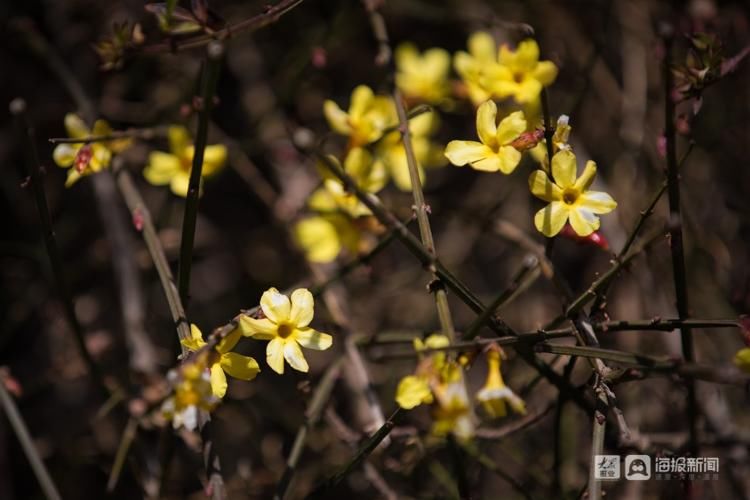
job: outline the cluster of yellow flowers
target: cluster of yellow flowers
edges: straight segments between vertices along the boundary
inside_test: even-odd
[[[412,409],[422,404],[433,404],[433,434],[440,437],[452,433],[460,439],[470,439],[474,434],[476,426],[476,419],[463,375],[463,368],[461,364],[449,358],[443,349],[450,345],[449,338],[435,333],[424,340],[415,339],[414,346],[420,358],[414,373],[403,378],[399,383],[395,400],[403,409]],[[481,403],[487,414],[492,418],[504,417],[507,413],[506,404],[510,405],[516,413],[525,414],[526,410],[523,400],[505,385],[500,369],[501,361],[501,349],[492,343],[486,351],[488,370],[486,383],[476,394],[475,399]]]
[[[121,153],[133,143],[129,138],[105,140],[98,139],[112,135],[112,129],[105,120],[97,120],[90,131],[78,114],[68,113],[64,120],[66,131],[72,139],[96,139],[91,142],[63,143],[56,146],[53,152],[53,159],[58,166],[69,169],[65,187],[69,187],[82,177],[100,172],[109,167],[113,155]],[[186,197],[195,149],[190,138],[189,132],[185,127],[175,125],[168,128],[168,137],[170,152],[154,151],[149,154],[149,162],[142,173],[149,183],[157,186],[169,185],[174,194],[181,197]],[[227,150],[224,145],[207,145],[205,151],[201,178],[210,177],[221,169],[226,162]]]
[[[196,429],[198,410],[211,411],[226,394],[227,386],[227,375],[243,380],[253,380],[261,370],[255,359],[232,351],[243,336],[259,340],[269,340],[266,349],[267,363],[274,372],[284,374],[285,361],[294,369],[305,373],[310,368],[300,347],[317,350],[325,350],[331,347],[333,339],[331,335],[317,331],[309,326],[314,317],[314,298],[308,289],[297,289],[288,297],[272,287],[263,293],[260,302],[261,318],[241,315],[238,326],[218,343],[214,350],[203,350],[207,344],[197,326],[191,324],[191,338],[181,340],[182,344],[191,352],[197,353],[182,366],[181,370],[171,372],[169,378],[173,388],[173,393],[162,406],[162,413],[173,422],[175,428],[183,426],[191,430]]]

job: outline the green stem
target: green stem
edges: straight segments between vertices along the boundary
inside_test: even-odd
[[[218,42],[209,44],[202,74],[202,100],[198,123],[193,160],[190,175],[182,228],[182,233],[178,271],[178,291],[183,304],[187,304],[188,298],[195,231],[199,199],[201,188],[201,180],[204,155],[207,139],[209,121],[223,53],[223,46]]]

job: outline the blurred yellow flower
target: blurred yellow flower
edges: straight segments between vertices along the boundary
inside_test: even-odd
[[[750,373],[750,350],[749,346],[739,350],[735,355],[734,360],[734,364],[740,369],[745,372]]]
[[[436,436],[441,437],[451,433],[459,439],[468,440],[474,436],[476,424],[474,415],[466,387],[462,369],[456,362],[448,361],[446,366],[443,370],[443,376],[440,382],[433,387],[434,396],[437,403],[433,413],[434,419],[432,433]]]
[[[420,353],[426,349],[438,349],[446,347],[450,344],[449,340],[445,335],[433,334],[423,341],[419,338],[414,339],[414,346],[420,358],[415,374],[404,377],[398,385],[395,400],[403,409],[412,409],[421,404],[428,404],[433,402],[433,398],[431,386],[439,384],[444,375],[443,371],[446,366],[446,353],[442,351],[433,352],[424,358]]]
[[[109,166],[112,155],[119,153],[131,145],[132,140],[128,139],[118,139],[116,140],[93,142],[88,144],[82,143],[62,143],[57,145],[53,152],[53,159],[58,166],[65,168],[74,167],[69,169],[65,185],[69,187],[82,177],[88,175],[99,172]],[[77,114],[67,113],[64,119],[65,128],[70,138],[82,138],[94,136],[106,136],[111,134],[112,130],[107,122],[103,120],[97,120],[94,125],[93,130],[89,130],[81,118]]]
[[[234,348],[243,333],[238,327],[226,337],[215,347],[219,355],[218,361],[210,366],[210,380],[213,393],[217,398],[223,398],[227,388],[227,381],[225,373],[242,380],[253,380],[260,371],[257,361],[251,357],[241,355],[230,351]],[[201,332],[196,325],[191,325],[191,339],[181,339],[182,345],[194,352],[199,350],[206,345]]]
[[[481,402],[486,412],[493,418],[504,417],[507,413],[506,404],[509,404],[514,411],[519,414],[526,414],[525,402],[519,397],[509,388],[504,383],[501,372],[501,353],[497,348],[491,349],[487,352],[488,373],[485,385],[478,392],[476,396],[477,400]]]
[[[143,172],[144,176],[149,183],[158,186],[169,184],[172,192],[177,196],[186,197],[195,149],[190,138],[188,130],[182,126],[171,126],[168,130],[168,136],[170,152],[154,151],[149,154],[149,162]],[[205,147],[203,163],[201,173],[203,178],[211,176],[223,167],[227,158],[227,148],[223,145],[209,145]]]
[[[502,119],[500,123],[496,126],[497,106],[493,101],[489,100],[478,107],[476,122],[477,134],[482,142],[454,140],[447,144],[445,155],[454,165],[461,166],[469,164],[473,169],[490,172],[500,171],[505,174],[509,174],[514,171],[521,159],[521,153],[511,145],[526,129],[526,121],[521,111],[514,112]]]
[[[450,55],[442,48],[430,48],[421,55],[415,45],[409,42],[400,44],[395,52],[395,61],[397,69],[396,82],[406,98],[417,100],[433,104],[440,104],[449,96],[448,74],[450,69]]]
[[[557,76],[557,67],[550,61],[539,61],[539,48],[537,42],[531,38],[520,42],[515,52],[511,50],[505,45],[501,46],[499,53],[499,64],[488,67],[486,72],[493,94],[499,98],[513,97],[519,103],[529,103],[538,99],[543,87],[551,84]]]
[[[433,402],[433,396],[429,385],[429,381],[426,377],[415,375],[410,375],[401,379],[397,389],[395,400],[401,408],[408,409],[412,409],[421,404],[429,404]]]
[[[323,111],[330,127],[336,132],[350,138],[349,147],[353,148],[363,146],[375,141],[381,137],[384,130],[397,122],[394,104],[390,98],[383,96],[375,96],[372,90],[363,84],[354,89],[351,95],[351,100],[348,112],[343,111],[333,100],[325,100]]]
[[[193,432],[198,426],[200,410],[209,412],[213,410],[220,400],[214,395],[211,380],[207,368],[204,364],[191,362],[184,365],[179,371],[171,370],[166,377],[173,387],[173,394],[162,404],[161,411],[165,418],[172,421],[172,425],[176,429],[183,426]]]
[[[424,167],[436,167],[444,164],[443,148],[431,141],[430,136],[439,127],[439,120],[436,112],[430,111],[421,114],[409,120],[409,128],[412,146],[418,165],[420,180],[424,183],[425,176]],[[397,188],[403,191],[411,191],[411,180],[405,151],[399,130],[393,131],[385,136],[378,144],[376,150],[377,162],[382,162],[388,174],[393,180]]]
[[[370,210],[357,198],[356,194],[349,191],[339,179],[329,172],[327,168],[319,165],[319,170],[323,179],[323,191],[319,190],[313,193],[308,203],[311,209],[320,211],[341,210],[354,217],[371,214]],[[387,183],[387,172],[383,163],[375,161],[369,151],[363,148],[357,147],[349,150],[344,161],[343,169],[355,182],[360,189],[369,193],[375,193],[381,190]],[[336,157],[330,156],[331,160],[338,164]]]
[[[469,37],[468,44],[469,52],[459,51],[454,56],[454,67],[464,83],[470,99],[476,106],[490,99],[493,95],[492,89],[489,84],[488,75],[498,65],[497,54],[497,46],[494,39],[488,32],[475,32]]]
[[[600,228],[600,221],[596,214],[606,214],[615,209],[617,204],[608,193],[588,190],[596,176],[596,164],[592,161],[588,161],[582,175],[576,179],[577,166],[576,158],[572,151],[564,149],[553,156],[552,163],[553,181],[545,171],[537,170],[529,176],[529,186],[532,194],[550,204],[538,211],[535,216],[535,227],[547,237],[553,237],[561,230],[568,219],[574,231],[581,236],[587,236]]]
[[[311,262],[320,263],[325,263],[333,261],[345,249],[356,255],[360,248],[360,242],[361,232],[352,218],[344,214],[328,213],[323,215],[304,218],[295,224],[292,232],[295,242],[305,253],[306,258]]]
[[[258,319],[243,315],[239,321],[243,334],[259,340],[270,340],[267,346],[267,362],[272,369],[280,374],[284,374],[284,359],[292,368],[307,373],[309,366],[299,346],[317,350],[325,350],[332,346],[332,336],[308,327],[314,316],[314,299],[308,289],[296,289],[291,295],[291,299],[274,288],[269,288],[262,296],[260,302],[261,309],[265,317]]]

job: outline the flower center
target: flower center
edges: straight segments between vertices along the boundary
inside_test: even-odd
[[[284,339],[288,337],[292,334],[294,330],[294,326],[290,324],[286,323],[282,323],[278,325],[277,332],[278,336]]]
[[[580,194],[578,190],[573,188],[568,188],[564,190],[562,197],[563,202],[568,205],[573,205],[576,201]]]
[[[520,72],[514,72],[513,77],[513,79],[515,82],[520,84],[524,79],[524,73],[519,71]]]

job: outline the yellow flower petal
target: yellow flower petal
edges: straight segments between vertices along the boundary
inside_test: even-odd
[[[527,123],[523,111],[517,111],[510,114],[502,120],[498,126],[496,134],[498,144],[503,145],[508,145],[516,139],[527,129]]]
[[[496,156],[499,160],[499,169],[502,173],[507,175],[513,172],[517,168],[523,154],[511,146],[501,146]]]
[[[482,143],[492,148],[497,147],[497,136],[498,130],[496,125],[497,107],[493,100],[488,100],[478,107],[476,118],[476,126],[478,135]]]
[[[300,221],[293,227],[293,236],[298,245],[305,251],[305,255],[308,260],[312,262],[324,263],[334,261],[341,250],[341,243],[335,226],[330,222],[322,217],[310,217]]]
[[[419,62],[419,53],[416,46],[412,43],[408,42],[404,42],[397,47],[394,53],[394,58],[399,69],[405,69],[415,67]]]
[[[149,154],[149,162],[143,172],[144,176],[149,183],[159,186],[168,184],[180,169],[180,160],[174,155],[158,151],[154,151]]]
[[[750,373],[750,348],[746,347],[739,350],[735,355],[733,361],[735,365],[742,371]]]
[[[395,399],[399,406],[405,409],[412,409],[424,403],[430,404],[434,399],[427,383],[423,378],[412,375],[403,378],[400,382],[398,386]]]
[[[58,166],[66,168],[71,166],[74,162],[79,149],[81,148],[82,144],[61,143],[56,146],[53,151],[53,160]]]
[[[535,68],[539,60],[539,47],[537,43],[534,39],[527,39],[518,44],[516,51],[515,63],[521,68],[525,70],[530,71]]]
[[[289,318],[290,322],[294,324],[299,328],[306,327],[312,321],[314,314],[314,299],[312,293],[306,288],[295,289],[291,296],[291,312]]]
[[[221,368],[228,374],[233,377],[243,380],[251,380],[255,378],[260,371],[257,361],[251,357],[241,355],[233,352],[229,352],[221,356],[220,363]]]
[[[550,180],[546,172],[540,170],[536,170],[530,175],[528,180],[530,191],[537,197],[547,202],[558,201],[562,199],[562,192],[560,188]]]
[[[574,185],[576,178],[576,172],[577,168],[575,155],[569,150],[562,150],[554,155],[552,159],[552,172],[555,183],[562,188],[570,187]]]
[[[227,380],[223,370],[218,362],[211,367],[210,372],[210,380],[212,392],[215,397],[223,398],[226,393],[227,387]]]
[[[267,358],[267,363],[271,368],[273,370],[279,374],[284,374],[284,349],[285,343],[284,339],[279,338],[275,338],[267,344],[266,354]]]
[[[587,236],[600,228],[600,219],[590,211],[580,207],[570,210],[569,217],[571,226],[576,233],[581,236]]]
[[[191,351],[196,351],[203,347],[206,343],[203,339],[201,332],[195,324],[191,324],[191,337],[188,339],[181,339],[180,343]]]
[[[168,139],[170,150],[171,152],[179,157],[183,155],[187,147],[191,145],[192,141],[189,132],[185,127],[177,125],[168,127]]]
[[[94,126],[91,132],[91,135],[98,136],[106,136],[111,134],[112,130],[110,126],[107,121],[101,119],[95,121]]]
[[[178,196],[185,198],[187,195],[189,188],[189,173],[181,170],[177,171],[170,181],[170,188],[173,193]]]
[[[280,293],[276,288],[272,287],[263,293],[260,302],[261,307],[265,316],[273,322],[277,324],[288,321],[291,310],[291,305],[288,297]]]
[[[410,192],[412,188],[411,181],[411,177],[407,161],[403,147],[400,147],[398,152],[393,152],[388,155],[388,161],[389,173],[397,188],[402,191],[406,191]],[[425,174],[424,170],[420,164],[418,164],[418,170],[420,181],[424,184],[425,178]]]
[[[595,214],[605,214],[610,212],[616,208],[617,204],[613,198],[608,193],[593,191],[586,191],[579,196],[578,201],[579,206]]]
[[[315,350],[325,350],[331,347],[332,343],[332,336],[328,334],[320,332],[310,328],[300,328],[295,333],[295,340],[304,347]]]
[[[475,32],[469,37],[468,44],[470,54],[480,62],[486,63],[495,62],[496,52],[496,44],[494,39],[488,32]]]
[[[344,111],[332,100],[325,100],[323,108],[324,116],[325,116],[331,129],[343,135],[349,135],[351,131],[348,114]]]
[[[240,327],[244,336],[251,337],[258,340],[270,340],[277,337],[278,325],[267,318],[260,319],[252,318],[243,314],[240,318]]]
[[[589,160],[586,164],[584,171],[581,175],[575,182],[574,186],[580,191],[585,191],[590,187],[594,180],[596,173],[597,168],[595,162]]]
[[[242,328],[236,328],[226,336],[224,338],[216,347],[216,349],[219,353],[224,354],[229,352],[235,347],[243,333]]]
[[[212,175],[222,168],[226,162],[227,158],[227,149],[224,145],[218,144],[220,145],[211,145],[206,147],[204,151],[204,162],[202,170],[202,176],[208,176]]]
[[[518,85],[514,93],[515,98],[520,104],[532,102],[539,98],[542,89],[542,85],[539,81],[528,75]]]
[[[65,127],[69,137],[73,138],[77,138],[86,137],[90,135],[90,131],[81,118],[77,115],[73,113],[69,113],[65,115],[64,122]]]
[[[543,86],[547,86],[553,83],[558,73],[558,70],[555,64],[550,61],[541,61],[536,66],[532,73],[533,78],[540,82]]]
[[[82,177],[82,175],[77,172],[74,168],[72,168],[68,170],[67,179],[66,177],[65,187],[68,188],[70,187]]]
[[[450,162],[457,166],[462,166],[471,163],[471,164],[494,156],[494,152],[488,147],[480,142],[472,141],[467,141],[455,140],[448,143],[444,153]]]
[[[568,218],[568,211],[563,202],[558,201],[554,201],[537,212],[534,219],[536,228],[543,234],[548,237],[554,237],[563,227]]]
[[[284,357],[291,367],[302,372],[308,372],[309,368],[308,364],[298,343],[294,341],[287,341],[283,348]]]
[[[450,55],[446,50],[439,48],[432,48],[425,51],[423,57],[424,64],[422,70],[429,75],[436,79],[447,74],[450,66]]]
[[[373,91],[367,86],[363,85],[359,85],[352,91],[349,111],[349,115],[352,121],[358,121],[365,113],[365,112],[372,104],[374,97]]]

